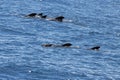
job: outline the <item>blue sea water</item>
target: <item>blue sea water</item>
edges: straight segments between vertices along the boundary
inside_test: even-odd
[[[120,80],[120,0],[0,0],[0,80]],[[30,18],[23,17],[26,15],[33,12],[40,13],[42,12],[50,17],[55,17],[63,15],[65,19],[72,20],[72,22],[56,22],[42,19]],[[45,48],[40,45],[48,43],[61,44],[65,43],[69,42],[73,44],[73,46],[80,46],[80,49],[70,48]],[[101,46],[100,51],[93,51],[87,49],[97,45]]]

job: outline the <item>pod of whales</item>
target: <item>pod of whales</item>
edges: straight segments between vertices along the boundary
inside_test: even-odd
[[[50,21],[54,21],[63,22],[63,19],[66,17],[60,16],[53,18],[48,18],[47,15],[43,15],[43,13],[38,13],[40,14],[35,13],[31,13],[27,15],[26,16],[26,17],[35,18],[43,18]],[[68,21],[72,21],[70,20],[68,20]],[[67,20],[66,20],[66,21],[67,21]]]
[[[40,46],[45,47],[62,47],[65,48],[63,47],[68,48],[81,48],[78,46],[72,46],[72,44],[70,43],[65,43],[63,44],[43,44]],[[100,46],[94,46],[94,47],[87,49],[90,50],[99,50],[100,48]]]
[[[54,18],[50,18],[46,15],[43,15],[43,13],[31,13],[27,15],[24,17],[36,18],[45,19],[50,21],[54,21],[63,22],[64,16],[59,16]],[[65,43],[63,44],[43,44],[40,46],[45,47],[60,47],[73,48],[81,48],[78,46],[72,46],[72,44],[70,43]],[[100,46],[94,46],[94,47],[87,49],[90,50],[99,50],[100,48]],[[72,21],[70,20],[69,20],[70,22]],[[66,21],[68,21],[67,19]]]

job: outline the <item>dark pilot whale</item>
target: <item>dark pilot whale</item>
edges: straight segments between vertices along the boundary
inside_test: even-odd
[[[49,18],[46,20],[54,21],[63,22],[64,17],[63,16],[59,16],[55,18]]]
[[[100,46],[97,46],[90,48],[90,50],[99,50],[100,48]]]
[[[36,13],[33,13],[26,15],[26,17],[34,17],[38,14]]]

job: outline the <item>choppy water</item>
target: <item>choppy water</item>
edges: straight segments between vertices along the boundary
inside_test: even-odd
[[[120,80],[120,0],[0,0],[0,80]],[[62,15],[67,19],[74,21],[72,22],[57,22],[49,21],[42,19],[25,18],[24,15],[28,14],[34,12],[38,13],[42,12],[50,17],[54,17]],[[64,48],[47,48],[41,47],[41,44],[47,43],[51,43],[60,44],[66,42],[71,42],[75,46],[80,46],[80,49]],[[100,45],[101,47],[99,51],[86,50],[96,45]]]

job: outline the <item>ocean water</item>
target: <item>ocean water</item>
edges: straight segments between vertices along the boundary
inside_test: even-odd
[[[120,80],[120,0],[0,0],[0,80]],[[38,13],[43,13],[51,17],[64,16],[68,20],[72,20],[72,22],[61,22],[49,21],[44,19],[32,18],[27,18],[23,16],[33,12]],[[73,46],[78,46],[81,48],[45,48],[40,45],[48,43],[58,44],[62,44],[68,42],[73,43]],[[98,45],[101,47],[99,51],[87,50],[90,48]]]

